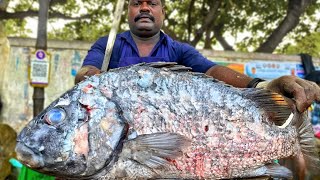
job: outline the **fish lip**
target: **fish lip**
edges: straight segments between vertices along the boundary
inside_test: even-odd
[[[28,147],[23,143],[19,141],[18,141],[16,145],[15,152],[16,150],[17,159],[27,166],[34,169],[39,169],[43,167],[44,167],[44,163],[43,158],[40,154],[35,153],[32,149]]]

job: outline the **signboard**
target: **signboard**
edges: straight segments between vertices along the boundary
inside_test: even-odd
[[[49,57],[46,51],[39,49],[41,50],[37,50],[34,54],[31,54],[30,62],[29,77],[30,82],[31,86],[36,87],[44,87],[48,85],[49,81],[49,76],[50,68]]]
[[[251,77],[256,78],[256,77],[268,80],[274,79],[285,75],[293,75],[302,78],[304,77],[304,73],[302,65],[297,63],[284,62],[270,61],[252,61],[245,64],[245,74],[246,74]]]
[[[244,68],[244,63],[231,62],[221,61],[215,61],[215,63],[219,64],[217,65],[225,66],[231,69],[243,74],[244,72],[244,70],[245,66]]]

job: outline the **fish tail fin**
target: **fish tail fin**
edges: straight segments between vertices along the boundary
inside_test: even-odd
[[[308,171],[316,174],[320,174],[320,164],[319,155],[317,155],[315,138],[311,122],[307,117],[306,113],[300,113],[296,111],[292,112],[292,109],[296,109],[293,104],[289,105],[289,104],[285,97],[278,94],[265,89],[244,89],[248,94],[266,113],[270,121],[274,122],[279,128],[285,128],[290,125],[296,127],[298,135],[297,148],[299,152],[298,152],[297,156],[283,160],[281,162],[285,161],[286,166],[290,164],[296,168],[289,168],[294,172],[292,173],[298,172],[304,169]]]
[[[305,166],[307,170],[313,173],[315,173],[320,174],[320,161],[319,156],[316,149],[316,143],[313,128],[311,123],[309,119],[308,118],[306,113],[303,114],[295,113],[300,115],[295,119],[295,125],[297,128],[298,132],[298,136],[301,153],[296,157],[300,165],[301,163],[303,167]],[[304,165],[303,165],[303,161],[304,159]]]
[[[296,128],[298,133],[298,148],[299,152],[296,156],[281,160],[282,164],[284,165],[293,171],[294,175],[294,177],[296,177],[300,179],[305,177],[306,173],[306,172],[310,173],[314,175],[320,175],[320,161],[319,156],[316,149],[316,145],[315,138],[311,122],[308,118],[306,113],[301,114],[296,112],[292,121],[292,126],[293,124]]]

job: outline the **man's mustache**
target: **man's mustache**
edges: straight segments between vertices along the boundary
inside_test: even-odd
[[[134,22],[137,22],[139,19],[144,18],[148,18],[154,22],[155,20],[155,18],[149,14],[147,13],[141,13],[139,14],[134,18]]]

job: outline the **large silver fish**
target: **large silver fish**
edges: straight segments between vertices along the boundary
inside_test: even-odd
[[[113,179],[117,178],[138,179],[143,178],[213,179],[262,176],[266,175],[276,177],[292,177],[291,171],[273,162],[277,159],[298,155],[302,152],[308,165],[317,168],[318,160],[310,149],[312,145],[313,135],[311,125],[306,121],[298,121],[301,116],[297,113],[292,113],[281,96],[262,89],[241,89],[235,88],[198,73],[186,72],[187,68],[168,63],[151,63],[116,69],[86,79],[64,94],[50,105],[27,125],[19,135],[16,150],[19,160],[29,167],[41,172],[63,178],[86,179]]]

